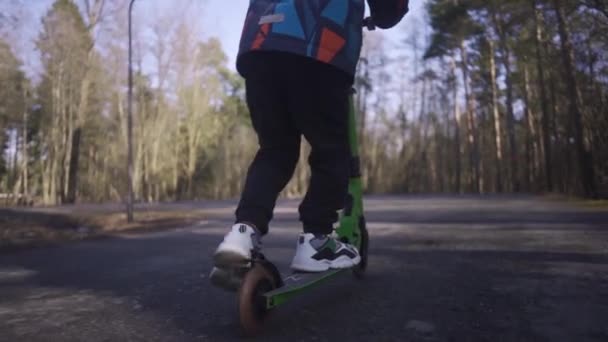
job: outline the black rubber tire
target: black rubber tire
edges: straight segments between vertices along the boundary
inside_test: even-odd
[[[256,336],[262,329],[269,312],[266,308],[266,302],[263,294],[269,292],[277,287],[276,280],[273,276],[270,271],[260,264],[256,264],[245,275],[238,293],[238,307],[240,323],[243,333],[247,336]]]
[[[359,226],[361,237],[361,245],[359,249],[359,253],[361,257],[361,261],[353,270],[354,276],[358,279],[362,279],[365,275],[368,263],[369,239],[369,235],[368,231],[366,227],[366,223],[365,218],[361,215],[359,222]]]

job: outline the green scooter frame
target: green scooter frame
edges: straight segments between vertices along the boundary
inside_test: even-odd
[[[260,253],[254,256],[248,269],[243,270],[243,277],[238,292],[238,308],[241,327],[246,335],[255,335],[260,331],[267,316],[271,310],[285,303],[294,297],[345,271],[352,271],[356,278],[362,278],[367,268],[369,238],[363,213],[362,188],[358,150],[357,128],[355,114],[353,97],[351,95],[349,117],[349,136],[351,151],[351,169],[348,199],[340,219],[340,223],[336,231],[339,240],[349,243],[357,247],[361,256],[361,263],[354,268],[346,270],[331,270],[321,273],[293,273],[287,276],[283,277],[275,266]]]

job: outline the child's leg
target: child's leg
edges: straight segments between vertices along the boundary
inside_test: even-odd
[[[289,109],[299,129],[311,145],[312,149],[309,159],[311,170],[311,177],[308,191],[300,207],[300,217],[306,233],[327,234],[332,233],[333,225],[338,219],[337,211],[344,207],[347,195],[350,164],[350,149],[348,137],[348,119],[351,84],[346,75],[330,66],[313,61],[299,60],[301,65],[294,67],[289,80]]]
[[[241,199],[236,212],[237,222],[247,222],[253,224],[262,234],[266,234],[268,230],[268,223],[272,219],[274,207],[278,196],[291,178],[299,158],[300,144],[300,134],[291,121],[288,113],[284,86],[281,75],[281,59],[271,54],[265,54],[253,61],[255,65],[246,82],[247,101],[253,125],[258,137],[260,147],[249,169]]]

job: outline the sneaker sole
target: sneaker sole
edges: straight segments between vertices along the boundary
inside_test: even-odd
[[[358,255],[355,259],[351,259],[347,257],[342,257],[332,261],[325,260],[323,261],[319,261],[307,265],[297,264],[292,264],[291,266],[292,270],[296,271],[305,272],[324,272],[330,269],[345,269],[352,268],[358,265],[362,259]]]
[[[313,265],[308,265],[292,264],[291,267],[292,270],[302,272],[324,272],[329,270],[330,268],[328,264],[324,263],[321,263]]]
[[[361,259],[360,256],[355,257],[357,258],[352,259],[345,257],[334,260],[330,263],[330,268],[335,269],[343,269],[352,268],[358,265],[359,264]]]

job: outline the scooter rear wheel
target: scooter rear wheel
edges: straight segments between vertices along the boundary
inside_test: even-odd
[[[353,273],[356,278],[360,279],[364,277],[367,268],[368,262],[369,237],[369,234],[366,227],[366,223],[365,218],[361,215],[359,222],[359,227],[361,238],[361,242],[359,252],[361,259],[360,263],[353,269]]]
[[[260,264],[255,264],[245,275],[239,290],[238,299],[238,306],[240,322],[241,327],[245,335],[250,336],[254,336],[260,332],[269,313],[266,304],[266,299],[263,295],[277,287],[276,279],[273,276],[270,271]]]

